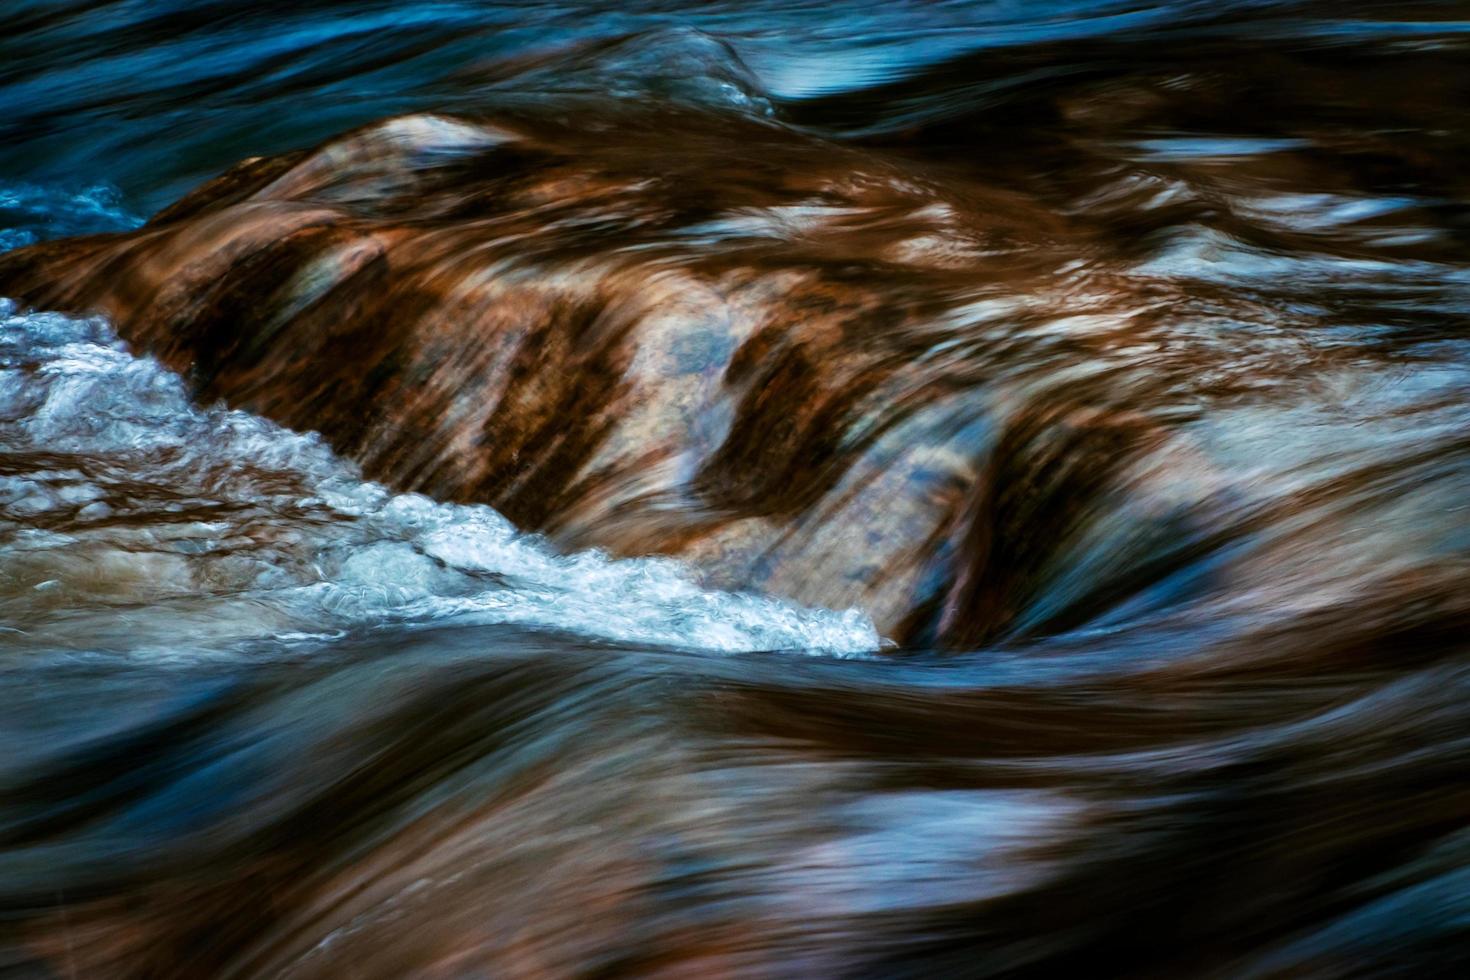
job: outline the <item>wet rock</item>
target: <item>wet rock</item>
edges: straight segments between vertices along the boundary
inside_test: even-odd
[[[1293,366],[1276,338],[1266,360],[1196,315],[1183,331],[1171,282],[1133,279],[1092,227],[992,183],[941,181],[896,156],[834,145],[756,120],[661,115],[658,126],[684,126],[654,154],[636,117],[607,128],[429,114],[389,118],[303,153],[243,163],[130,233],[44,244],[0,257],[0,291],[42,308],[106,313],[124,337],[189,378],[196,393],[323,436],[376,480],[450,501],[490,503],[522,528],[546,533],[562,546],[684,558],[718,588],[760,590],[831,608],[862,607],[892,639],[944,646],[990,642],[1085,621],[1134,587],[1147,554],[1101,570],[1098,586],[1066,599],[1045,593],[1063,552],[1088,528],[1124,510],[1126,474],[1162,448],[1204,397],[1231,397]],[[1171,528],[1214,493],[1166,507]]]

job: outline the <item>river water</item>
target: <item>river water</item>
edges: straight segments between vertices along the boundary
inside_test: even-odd
[[[0,50],[0,444],[0,976],[1439,976],[1470,968],[1470,24],[1470,4],[1303,2],[490,3],[9,1]]]

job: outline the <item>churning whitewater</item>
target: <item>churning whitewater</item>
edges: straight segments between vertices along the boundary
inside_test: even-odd
[[[516,529],[490,507],[441,504],[417,494],[392,494],[331,453],[314,435],[294,433],[245,412],[192,406],[183,381],[150,358],[134,356],[101,318],[77,319],[50,312],[20,312],[10,300],[0,300],[0,620],[17,645],[136,652],[177,651],[181,620],[211,646],[278,638],[316,639],[382,624],[518,624],[602,639],[723,651],[793,649],[849,655],[877,649],[878,637],[862,613],[810,610],[772,598],[707,591],[674,561],[654,558],[615,561],[591,552],[566,555]]]

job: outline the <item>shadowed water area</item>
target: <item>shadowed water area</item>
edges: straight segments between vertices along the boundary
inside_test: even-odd
[[[525,977],[1460,976],[1470,954],[1470,4],[1432,3],[255,3],[10,1],[0,47],[0,546],[0,977]]]

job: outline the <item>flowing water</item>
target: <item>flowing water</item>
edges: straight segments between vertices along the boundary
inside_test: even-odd
[[[0,977],[1457,976],[1470,966],[1470,4],[1303,2],[492,2],[6,0],[0,10],[0,373]]]

